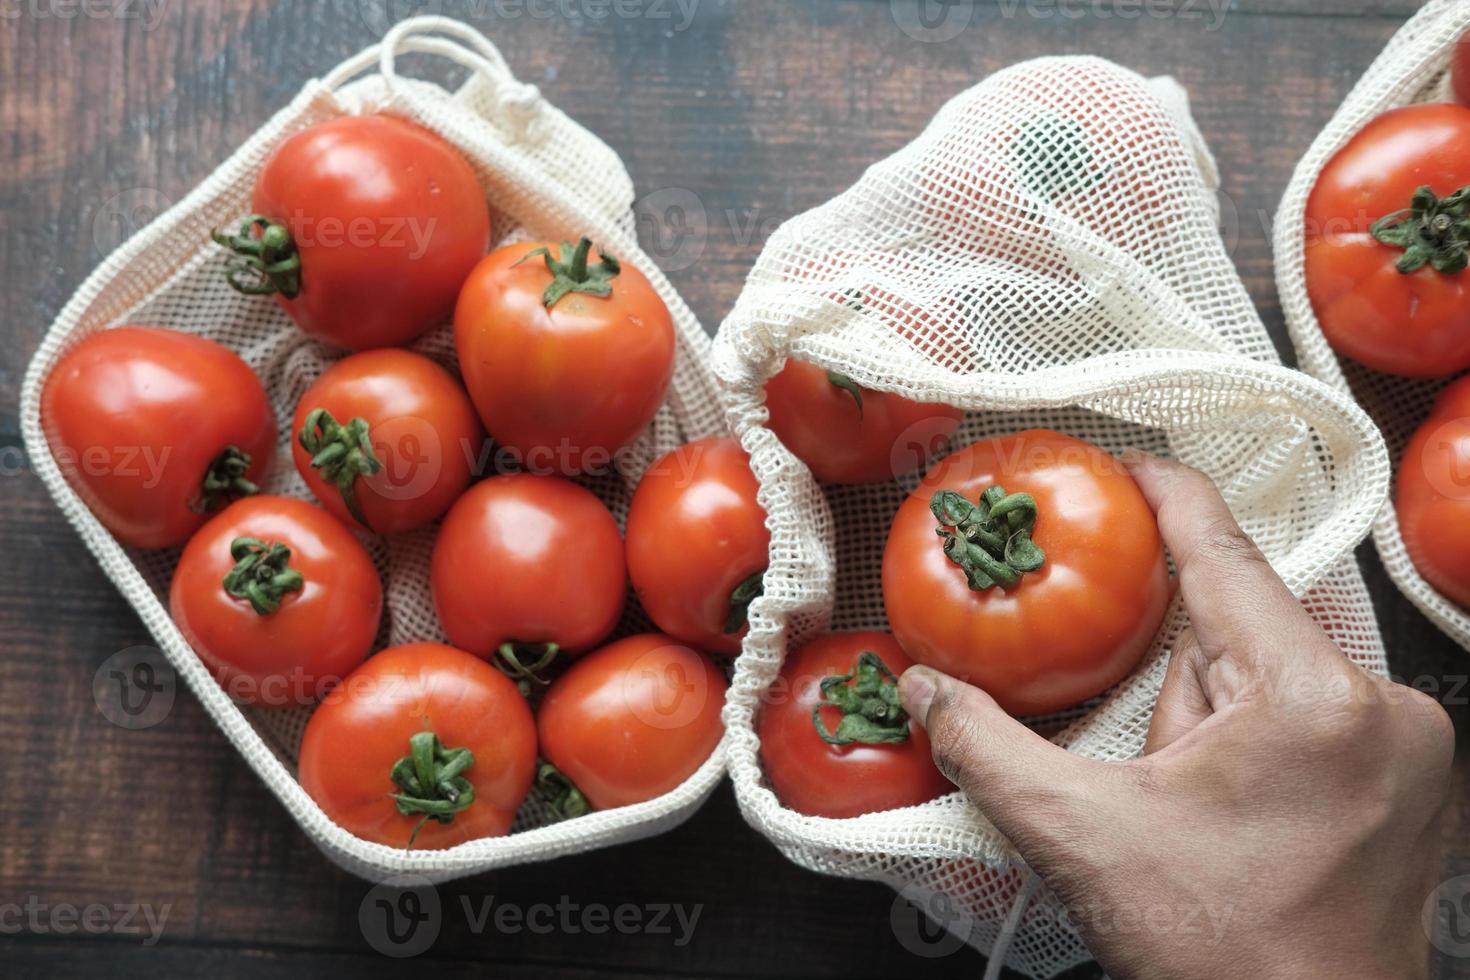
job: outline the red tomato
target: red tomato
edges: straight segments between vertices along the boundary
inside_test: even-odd
[[[1464,273],[1470,192],[1456,193],[1470,184],[1470,108],[1447,104],[1409,106],[1388,112],[1371,121],[1324,168],[1307,204],[1305,266],[1307,288],[1324,335],[1338,352],[1378,371],[1413,377],[1439,377],[1470,367],[1470,277]]]
[[[919,804],[953,791],[955,787],[936,769],[925,730],[909,718],[897,701],[897,679],[912,663],[889,633],[874,631],[821,634],[787,657],[777,682],[767,691],[755,727],[767,776],[784,805],[807,815],[840,818]],[[845,690],[822,692],[823,681]],[[867,653],[883,666],[859,660]]]
[[[1408,442],[1398,471],[1395,505],[1400,529],[1408,554],[1421,575],[1444,596],[1461,605],[1470,606],[1470,375],[1454,382],[1442,392],[1429,416]]]
[[[452,644],[486,658],[500,657],[509,667],[550,660],[559,652],[580,653],[600,643],[614,629],[625,603],[627,581],[624,545],[615,520],[604,505],[588,490],[560,478],[527,474],[495,476],[474,486],[454,504],[440,527],[431,559],[431,586],[440,621]]]
[[[746,626],[748,604],[760,594],[770,540],[748,456],[732,438],[710,437],[675,449],[654,463],[641,479],[631,503],[627,523],[628,572],[645,611],[664,632],[708,651],[737,654]]]
[[[277,434],[273,412],[259,379],[240,358],[223,346],[201,337],[154,327],[124,326],[95,333],[64,354],[47,380],[41,396],[41,422],[63,475],[101,522],[124,544],[148,549],[180,545],[208,518],[208,513],[237,496],[252,493],[269,468],[276,449]]]
[[[594,809],[609,809],[646,801],[670,792],[691,776],[713,753],[724,733],[720,715],[728,685],[724,676],[706,656],[665,635],[653,633],[626,637],[582,657],[551,685],[538,711],[538,729],[542,754],[572,785],[554,805],[565,816],[585,810],[574,795],[577,790]]]
[[[1470,106],[1470,35],[1465,35],[1459,40],[1454,50],[1451,67],[1451,77],[1452,87],[1456,101],[1463,105]]]
[[[799,360],[788,360],[786,366],[765,384],[770,427],[790,451],[805,463],[819,481],[839,483],[870,483],[890,480],[916,469],[930,454],[946,447],[963,413],[958,409],[944,405],[920,403],[895,394],[860,388],[849,378]]]
[[[663,401],[673,372],[675,337],[671,316],[644,274],[601,252],[601,262],[588,265],[589,240],[583,239],[574,251],[571,245],[532,241],[501,247],[481,261],[464,284],[455,312],[455,342],[466,385],[489,432],[527,471],[573,475],[602,469],[650,423]]]
[[[351,355],[329,367],[301,398],[293,422],[293,458],[309,489],[331,514],[351,525],[385,534],[413,530],[441,516],[471,482],[484,437],[478,418],[464,390],[448,371],[422,355],[394,348]]]
[[[532,783],[536,754],[535,724],[530,709],[513,682],[481,660],[451,647],[430,642],[387,648],[372,657],[324,700],[307,723],[299,754],[300,784],[332,821],[361,839],[390,846],[441,849],[479,838],[506,834]]]
[[[170,586],[170,608],[178,628],[223,687],[238,700],[276,708],[312,702],[361,663],[372,647],[383,608],[383,594],[377,572],[365,549],[342,524],[316,506],[293,497],[259,496],[237,501],[199,530],[184,548]]]
[[[1029,431],[976,443],[939,461],[898,511],[891,526],[883,560],[883,592],[889,621],[896,639],[914,660],[982,687],[1013,715],[1054,712],[1103,692],[1130,672],[1147,650],[1161,622],[1170,597],[1169,577],[1156,521],[1139,489],[1119,462],[1091,444],[1048,430]],[[1003,512],[989,517],[990,505]]]
[[[303,331],[329,344],[354,350],[403,344],[449,318],[461,284],[490,243],[490,220],[485,196],[470,165],[455,148],[430,131],[391,115],[342,117],[314,125],[286,139],[268,159],[257,180],[252,203],[255,212],[236,236],[216,234],[214,240],[238,253],[227,274],[232,285],[246,293],[274,294]]]

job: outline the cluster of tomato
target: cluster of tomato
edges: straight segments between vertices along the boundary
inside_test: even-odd
[[[1457,103],[1416,104],[1389,111],[1368,122],[1323,168],[1306,206],[1305,283],[1321,329],[1335,351],[1377,371],[1410,378],[1443,379],[1470,369],[1470,217],[1470,40],[1457,44],[1450,73]],[[1406,447],[1396,481],[1395,507],[1407,552],[1424,579],[1453,601],[1470,607],[1470,490],[1463,475],[1470,462],[1470,376],[1451,382]]]

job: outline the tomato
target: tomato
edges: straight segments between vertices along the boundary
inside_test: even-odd
[[[901,647],[916,661],[980,686],[1013,715],[1054,712],[1099,694],[1126,676],[1146,652],[1164,616],[1171,592],[1161,538],[1153,514],[1136,484],[1118,461],[1091,444],[1048,430],[1030,430],[973,444],[937,462],[894,516],[883,557],[882,588],[890,626]]]
[[[628,573],[645,611],[660,630],[710,652],[738,654],[750,602],[760,594],[770,541],[765,512],[757,501],[757,483],[744,450],[731,438],[711,437],[677,448],[655,462],[643,476],[631,501],[627,523]]]
[[[650,423],[663,401],[674,370],[675,333],[670,313],[644,274],[601,251],[601,262],[588,264],[590,241],[584,238],[576,247],[548,242],[521,243],[498,248],[475,267],[461,292],[454,316],[456,348],[467,388],[489,432],[526,470],[574,475],[602,469]]]
[[[727,687],[726,679],[707,656],[665,635],[652,633],[626,637],[582,657],[551,685],[538,711],[538,730],[542,754],[560,773],[555,779],[563,794],[553,802],[554,811],[567,817],[586,811],[578,794],[595,810],[636,804],[671,792],[697,771],[719,745],[723,730],[720,715]]]
[[[392,115],[367,115],[333,119],[309,127],[287,138],[266,161],[253,191],[252,214],[236,236],[215,233],[214,240],[237,253],[226,273],[231,285],[245,293],[273,294],[304,332],[328,344],[353,350],[404,344],[449,318],[461,284],[489,246],[491,226],[485,195],[469,163],[454,147],[424,128]]]
[[[964,413],[950,406],[917,402],[892,393],[864,389],[845,376],[793,359],[765,385],[770,427],[792,453],[805,462],[819,481],[839,483],[874,483],[893,479],[917,468],[931,453],[945,447]]]
[[[48,378],[41,396],[41,422],[63,476],[103,524],[126,546],[160,548],[179,546],[208,518],[208,512],[239,496],[252,493],[271,465],[278,440],[274,414],[260,381],[242,359],[221,345],[199,336],[154,327],[123,326],[92,334],[63,355]]]
[[[302,397],[293,420],[293,458],[309,489],[330,513],[351,525],[385,534],[412,530],[440,517],[471,482],[484,438],[478,417],[462,387],[446,369],[421,355],[396,348],[354,354],[330,366]]]
[[[1413,377],[1439,377],[1470,368],[1470,277],[1463,273],[1470,228],[1465,216],[1470,207],[1470,179],[1470,108],[1443,103],[1398,108],[1372,120],[1323,168],[1306,207],[1305,283],[1323,332],[1337,352],[1378,371]]]
[[[383,610],[382,586],[367,551],[342,524],[313,504],[290,497],[256,496],[233,503],[198,531],[183,550],[169,589],[171,613],[181,632],[224,688],[238,700],[275,708],[310,703],[354,669],[370,652]]]
[[[494,476],[474,486],[452,506],[438,533],[431,560],[431,588],[441,623],[452,644],[488,659],[498,659],[514,673],[532,675],[560,653],[579,654],[604,640],[618,622],[626,598],[627,580],[624,544],[615,520],[604,505],[588,490],[560,478],[527,474]]]
[[[1470,33],[1458,40],[1453,53],[1451,67],[1451,83],[1455,99],[1460,104],[1470,106]]]
[[[936,769],[925,730],[907,716],[898,701],[897,679],[912,663],[890,634],[878,630],[822,634],[788,656],[777,682],[766,692],[756,725],[762,760],[770,783],[784,805],[807,815],[840,818],[919,804],[953,791],[955,787]]]
[[[1470,606],[1470,375],[1456,380],[1441,393],[1432,411],[1407,444],[1397,475],[1395,505],[1400,529],[1409,557],[1423,578],[1446,597],[1461,605]]]
[[[484,662],[460,650],[434,643],[417,643],[389,648],[377,653],[326,698],[309,719],[301,744],[298,763],[300,784],[332,821],[361,839],[390,846],[441,849],[483,837],[506,835],[533,779],[536,756],[535,724],[529,707],[512,681]]]

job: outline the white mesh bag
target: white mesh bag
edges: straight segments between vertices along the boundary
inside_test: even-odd
[[[1447,70],[1455,43],[1470,27],[1470,4],[1462,0],[1430,0],[1395,36],[1358,82],[1297,167],[1283,197],[1275,225],[1274,246],[1278,292],[1301,369],[1356,397],[1383,431],[1395,469],[1406,443],[1427,416],[1432,402],[1446,382],[1394,377],[1337,357],[1322,332],[1306,289],[1304,246],[1307,201],[1324,165],[1368,122],[1387,110],[1414,103],[1452,101]],[[1442,595],[1423,579],[1408,557],[1393,507],[1385,507],[1373,527],[1373,540],[1389,576],[1409,600],[1455,641],[1470,650],[1470,612]]]
[[[586,234],[647,274],[673,315],[678,340],[674,378],[666,403],[615,473],[589,483],[622,523],[637,477],[660,453],[722,429],[714,384],[707,366],[709,337],[654,264],[638,247],[631,207],[634,197],[631,180],[613,150],[513,78],[496,48],[475,30],[445,18],[420,18],[399,23],[382,41],[306,87],[186,198],[124,244],[87,278],[48,331],[25,376],[21,413],[25,442],[36,471],[107,573],[142,618],[173,668],[189,684],[213,719],[311,839],[335,862],[365,878],[412,873],[435,882],[515,863],[544,859],[655,834],[687,818],[724,775],[722,748],[674,792],[641,804],[550,824],[534,791],[507,837],[479,839],[444,850],[410,852],[359,840],[330,821],[294,779],[296,751],[309,709],[241,709],[217,685],[177,630],[166,611],[167,588],[178,551],[152,552],[121,547],[64,482],[39,424],[39,389],[67,346],[95,331],[121,323],[149,323],[211,337],[239,353],[263,379],[275,409],[282,441],[266,491],[311,498],[289,457],[290,422],[297,400],[335,355],[300,332],[272,298],[239,296],[221,280],[223,251],[208,240],[211,226],[236,227],[249,208],[255,176],[272,149],[295,131],[328,118],[384,110],[412,119],[455,144],[474,167],[491,203],[494,235],[498,242],[533,236],[564,240]],[[442,639],[428,587],[428,562],[435,528],[389,539],[364,539],[383,576],[387,609],[380,644]],[[406,52],[446,57],[471,70],[470,79],[457,91],[398,76],[397,59]],[[422,337],[414,348],[453,367],[452,331],[447,323]],[[618,633],[649,628],[632,608]]]
[[[1089,957],[1058,902],[1021,864],[1009,844],[957,793],[920,806],[844,819],[809,817],[784,808],[763,777],[753,719],[787,652],[821,629],[886,629],[880,585],[881,558],[889,521],[917,478],[864,486],[821,486],[765,425],[763,384],[792,356],[847,375],[864,387],[967,409],[955,445],[1038,425],[1059,429],[1117,451],[1129,445],[1165,453],[1205,470],[1219,483],[1241,523],[1314,617],[1355,662],[1383,674],[1386,660],[1369,598],[1351,553],[1387,496],[1388,455],[1369,419],[1344,393],[1282,366],[1217,234],[1214,165],[1192,122],[1184,93],[1168,78],[1150,81],[1101,60],[1083,58],[1034,60],[999,73],[949,101],[914,142],[871,168],[841,196],[784,224],[769,241],[715,341],[714,364],[732,427],[750,453],[772,534],[771,559],[726,707],[730,772],[746,819],[796,863],[825,873],[886,881],[978,949],[1033,977],[1049,977]],[[1140,755],[1169,652],[1187,621],[1177,598],[1140,670],[1100,700],[1041,724],[1062,726],[1054,741],[1086,757],[1116,761]]]

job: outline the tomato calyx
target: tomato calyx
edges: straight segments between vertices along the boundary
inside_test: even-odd
[[[492,664],[515,681],[523,696],[529,696],[533,685],[546,686],[551,683],[544,673],[560,656],[561,648],[557,643],[551,642],[530,643],[518,641],[511,641],[501,645],[492,655]]]
[[[538,769],[535,779],[536,790],[545,798],[548,812],[554,823],[584,815],[591,811],[592,807],[584,795],[566,775],[554,765],[544,761]]]
[[[351,516],[365,527],[371,527],[360,507],[355,491],[358,476],[370,476],[380,471],[383,465],[373,450],[367,421],[360,417],[353,418],[344,427],[327,410],[318,408],[308,414],[298,435],[298,440],[303,449],[311,455],[310,465],[319,471],[323,479],[336,486]]]
[[[1110,167],[1104,162],[1100,162],[1093,151],[1082,126],[1073,120],[1050,116],[1042,116],[1024,123],[1011,146],[1024,184],[1036,197],[1048,202],[1055,202],[1070,194],[1094,187],[1107,177]]]
[[[232,236],[211,229],[211,240],[235,253],[236,258],[226,265],[225,278],[233,288],[245,295],[267,295],[278,292],[287,299],[295,298],[301,289],[301,261],[299,252],[288,228],[261,214],[252,214],[245,219],[238,234]]]
[[[1401,274],[1410,274],[1429,264],[1439,273],[1451,274],[1464,270],[1470,262],[1467,250],[1470,246],[1470,186],[1463,187],[1442,198],[1437,197],[1429,186],[1420,186],[1414,193],[1409,207],[1388,214],[1374,222],[1369,229],[1373,238],[1384,244],[1405,250],[1395,266]]]
[[[433,731],[422,731],[409,737],[410,754],[397,760],[390,770],[390,779],[403,792],[388,794],[396,802],[399,813],[408,816],[423,815],[411,835],[406,849],[411,849],[419,832],[431,818],[444,825],[451,823],[455,815],[472,805],[475,797],[474,787],[463,774],[474,763],[474,756],[468,748],[446,748]]]
[[[243,536],[233,539],[229,552],[236,563],[223,580],[223,588],[231,597],[247,600],[258,615],[264,616],[276,612],[285,594],[302,591],[304,583],[303,575],[289,566],[290,548],[278,542],[266,542],[256,538]]]
[[[966,572],[970,590],[981,592],[996,585],[1008,588],[1019,584],[1024,573],[1040,569],[1045,561],[1045,554],[1032,540],[1031,536],[1037,517],[1037,504],[1028,493],[1007,493],[1000,485],[993,485],[983,492],[977,505],[955,491],[940,490],[931,497],[930,508],[939,525],[935,533],[943,539],[944,555]]]
[[[812,710],[812,722],[820,738],[831,745],[902,743],[909,738],[909,716],[899,702],[897,678],[876,652],[864,650],[858,654],[853,669],[847,674],[826,676],[820,682],[821,699]],[[835,730],[829,732],[820,716],[824,707],[837,707],[844,715]]]
[[[620,264],[614,256],[599,247],[600,264],[589,265],[588,260],[592,243],[589,238],[583,236],[575,247],[565,242],[560,243],[560,258],[553,257],[549,248],[542,247],[533,249],[514,264],[512,268],[538,255],[544,256],[546,266],[553,276],[553,280],[545,289],[542,300],[544,306],[550,310],[563,296],[573,292],[605,298],[611,294],[613,279],[622,272]]]
[[[763,594],[763,577],[766,570],[762,569],[741,581],[732,592],[730,596],[730,610],[723,628],[723,633],[729,636],[738,632],[748,623],[748,610],[751,602]]]
[[[862,389],[853,379],[838,372],[829,370],[827,374],[827,381],[835,387],[848,393],[856,404],[860,422],[863,418],[864,408]]]
[[[199,513],[211,511],[239,497],[254,495],[259,492],[259,487],[245,476],[253,460],[249,454],[232,445],[227,447],[211,462],[201,482],[199,495],[190,505],[190,509]]]

